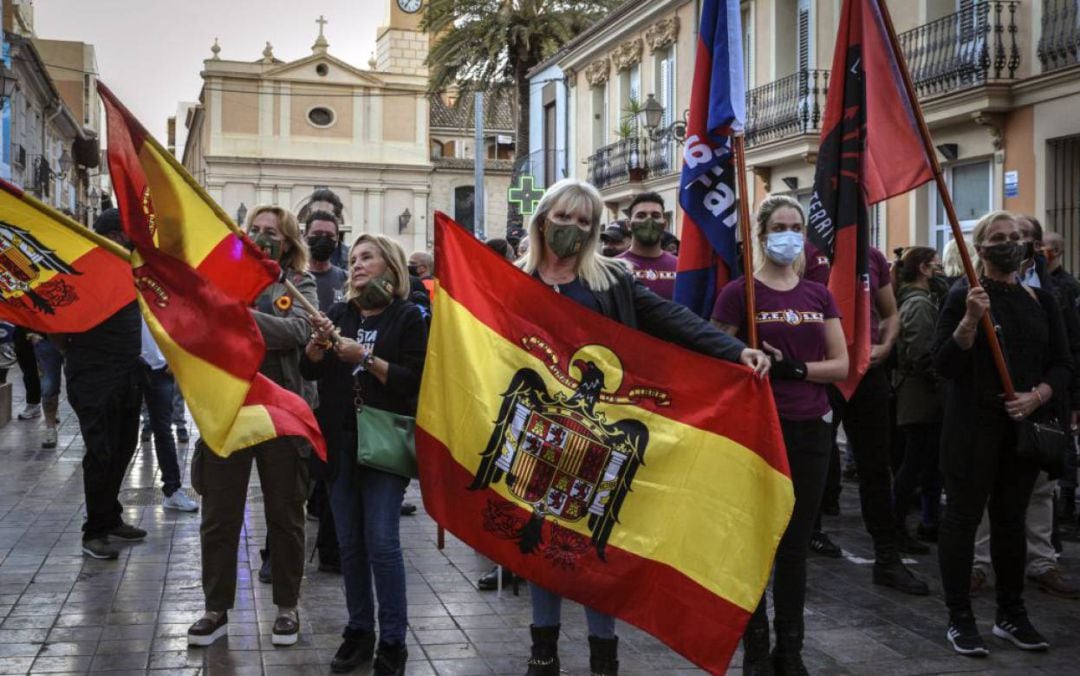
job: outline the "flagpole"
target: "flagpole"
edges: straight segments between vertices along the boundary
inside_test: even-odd
[[[752,239],[749,206],[751,197],[748,193],[746,178],[745,147],[743,133],[733,136],[733,147],[736,164],[738,195],[738,214],[742,244],[747,332],[749,346],[754,349],[759,349],[758,334],[756,323],[756,308],[754,284]]]
[[[946,184],[933,144],[933,140],[919,104],[916,92],[885,1],[876,0],[909,100],[917,122],[926,155],[931,163],[936,186],[946,212],[953,237],[956,241],[970,288],[979,287],[978,277],[966,246],[962,246],[964,238],[950,193]],[[1015,389],[1008,371],[997,333],[989,312],[983,315],[981,322],[985,334],[1007,399],[1015,399]]]

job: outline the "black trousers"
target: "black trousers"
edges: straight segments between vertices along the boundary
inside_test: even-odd
[[[795,499],[792,517],[777,549],[773,580],[773,594],[776,626],[801,629],[806,595],[806,563],[809,543],[824,491],[832,442],[829,424],[821,420],[795,421],[780,419],[791,472]],[[751,624],[767,626],[766,603],[763,597],[751,619]]]
[[[32,405],[41,403],[41,388],[38,367],[34,349],[27,337],[27,329],[16,325],[13,335],[13,346],[18,364],[22,373],[26,396],[26,403]]]
[[[894,483],[894,511],[897,531],[906,530],[906,520],[916,488],[921,490],[923,501],[922,523],[933,526],[938,520],[938,505],[940,498],[939,459],[939,448],[941,432],[941,422],[904,425],[903,429],[906,442],[902,465],[896,475]]]
[[[333,514],[331,507],[326,482],[323,478],[313,480],[312,494],[309,500],[309,510],[319,517],[319,524],[316,543],[320,563],[327,564],[340,564],[340,554]],[[313,462],[321,462],[312,454]]]
[[[972,421],[972,442],[979,450],[979,461],[970,463],[962,476],[947,470],[944,474],[947,503],[938,536],[939,562],[946,603],[951,616],[971,614],[970,584],[976,532],[984,511],[988,511],[991,534],[991,558],[996,580],[997,605],[1000,611],[1013,612],[1023,610],[1022,594],[1026,561],[1025,519],[1027,506],[1039,471],[1037,466],[1019,460],[1016,455],[1016,425],[1002,413],[985,414]]]
[[[881,564],[891,563],[899,558],[897,548],[892,506],[890,395],[889,383],[885,370],[880,367],[872,367],[867,372],[850,399],[845,402],[838,396],[833,397],[834,425],[842,422],[853,454],[858,474],[861,511],[865,526],[873,541],[876,561]]]
[[[137,368],[131,368],[128,373],[121,374],[107,380],[95,378],[92,384],[80,379],[68,381],[68,399],[77,416],[86,449],[82,463],[87,519],[83,526],[83,541],[104,536],[113,528],[122,524],[122,507],[117,498],[128,466],[137,446],[142,393],[141,374]]]

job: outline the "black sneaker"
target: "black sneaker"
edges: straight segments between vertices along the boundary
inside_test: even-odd
[[[499,567],[495,566],[489,572],[478,578],[477,584],[477,588],[482,591],[489,591],[498,589],[499,581]],[[515,575],[509,568],[502,567],[502,587],[506,588],[514,584]]]
[[[404,676],[408,653],[405,645],[389,645],[380,641],[374,663],[373,676]]]
[[[1001,639],[1008,640],[1022,650],[1035,651],[1047,651],[1050,646],[1048,642],[1031,624],[1025,612],[1007,614],[999,613],[992,631],[993,635]]]
[[[875,563],[873,567],[873,584],[889,587],[910,595],[924,596],[929,594],[928,584],[913,573],[898,559],[888,564]]]
[[[228,621],[227,612],[222,611],[215,620],[212,616],[205,615],[189,627],[187,634],[189,646],[205,647],[211,645],[217,640],[227,634],[227,625]]]
[[[272,571],[271,560],[267,549],[260,549],[261,565],[258,574],[258,578],[261,583],[268,584],[272,584]]]
[[[176,426],[176,439],[178,443],[182,444],[186,444],[190,441],[190,436],[186,426],[182,425]]]
[[[812,535],[810,540],[809,549],[814,552],[820,555],[831,558],[843,558],[843,553],[840,547],[833,543],[827,534],[822,531],[815,531]]]
[[[84,554],[93,558],[105,560],[113,560],[119,557],[119,550],[104,537],[84,540],[82,544],[82,550]]]
[[[930,552],[930,547],[924,543],[914,538],[905,530],[897,530],[897,548],[901,553],[918,554],[926,554]]]
[[[400,515],[405,516],[409,516],[414,515],[417,511],[417,506],[412,503],[403,503],[400,509]]]
[[[375,633],[346,629],[343,634],[344,640],[332,659],[331,666],[331,671],[335,673],[345,673],[353,670],[358,666],[371,660],[374,656],[375,642]]]
[[[938,539],[938,527],[936,524],[932,525],[927,525],[920,523],[916,528],[916,538],[925,542],[936,543]]]
[[[125,523],[124,523],[109,530],[109,535],[123,540],[132,541],[142,540],[146,537],[147,531]]]
[[[951,618],[946,637],[957,653],[968,656],[977,657],[985,657],[989,655],[989,651],[977,628],[974,617],[970,615]]]

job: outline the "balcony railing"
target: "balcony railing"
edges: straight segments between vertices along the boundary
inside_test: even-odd
[[[1020,51],[1017,44],[1016,12],[1019,4],[1017,0],[991,0],[974,4],[969,8],[907,31],[898,36],[919,97],[925,97],[983,84],[990,80],[1013,79],[1020,63]]]
[[[1080,8],[1075,0],[1043,0],[1042,31],[1037,50],[1043,72],[1048,72],[1080,63]]]
[[[588,158],[588,181],[598,188],[602,188],[631,181],[639,181],[671,174],[679,170],[680,166],[677,161],[678,143],[674,132],[676,124],[656,130],[649,139],[644,136],[622,139],[614,143],[600,148]]]
[[[747,92],[745,137],[747,147],[800,134],[819,132],[828,89],[829,70],[804,70],[751,90]]]

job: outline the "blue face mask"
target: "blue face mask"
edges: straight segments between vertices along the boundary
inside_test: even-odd
[[[766,256],[777,265],[785,266],[789,265],[803,252],[804,244],[804,239],[802,234],[794,231],[768,232],[766,244]]]

